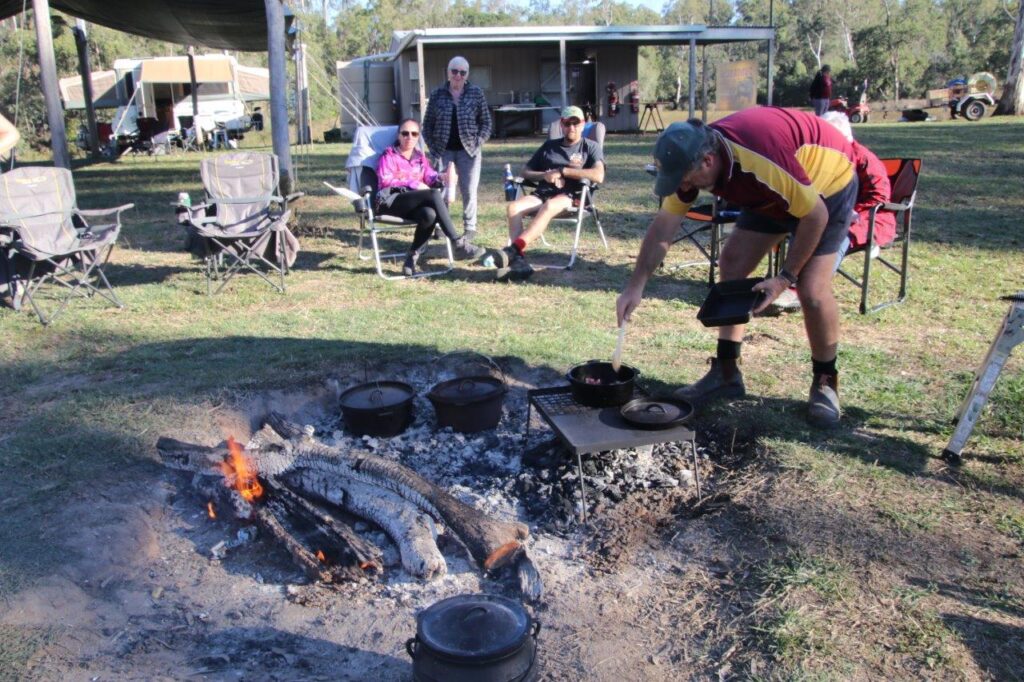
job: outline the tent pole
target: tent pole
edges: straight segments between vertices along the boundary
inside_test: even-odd
[[[199,124],[198,97],[198,91],[195,65],[194,58],[195,55],[194,46],[189,45],[187,51],[190,80],[192,111],[193,109],[193,127],[196,137],[196,142],[201,149],[204,142],[204,132]]]
[[[310,98],[307,59],[307,45],[304,43],[299,43],[300,57],[302,116],[301,124],[302,128],[301,140],[304,145],[311,145],[311,123]]]
[[[566,41],[562,38],[559,42],[560,68],[560,84],[561,106],[563,108],[572,104],[568,101],[567,80],[566,49]]]
[[[99,157],[99,145],[94,102],[94,95],[91,78],[92,77],[89,57],[86,21],[77,18],[74,32],[82,81],[87,120],[88,144],[91,156],[95,159]]]
[[[774,60],[774,39],[768,39],[768,46],[767,73],[767,105],[770,106],[773,104],[773,82]]]
[[[696,38],[691,38],[689,42],[689,100],[688,104],[689,118],[695,118],[696,100],[696,83],[697,77],[696,56]]]
[[[51,147],[53,162],[56,167],[70,169],[70,158],[67,142],[63,108],[59,98],[55,59],[53,48],[50,12],[48,0],[32,0],[35,22],[41,83],[51,135]]]
[[[283,6],[279,0],[264,0],[267,19],[268,47],[268,63],[270,74],[271,106],[271,130],[274,152],[279,161],[281,191],[286,195],[291,193],[293,176],[291,154],[289,143],[289,127],[286,98],[287,80],[285,61],[285,26]]]
[[[418,39],[416,44],[417,56],[418,89],[419,91],[419,110],[418,114],[421,122],[425,114],[428,103],[427,100],[425,77],[425,58],[424,49],[422,41]],[[447,80],[447,73],[445,77]]]

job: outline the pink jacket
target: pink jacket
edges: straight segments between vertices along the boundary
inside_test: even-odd
[[[411,159],[406,160],[395,146],[389,146],[380,157],[377,167],[378,183],[378,189],[382,190],[388,187],[407,187],[415,190],[421,183],[431,186],[437,181],[438,175],[430,165],[425,155],[420,150],[415,150]]]

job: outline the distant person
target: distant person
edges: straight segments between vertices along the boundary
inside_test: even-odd
[[[433,156],[440,159],[443,168],[454,162],[463,208],[463,221],[465,236],[472,242],[477,234],[477,197],[482,157],[482,146],[491,136],[493,125],[490,110],[483,91],[469,81],[469,63],[464,57],[456,56],[451,59],[447,68],[447,83],[431,92],[422,125],[424,138]]]
[[[881,203],[888,203],[891,199],[891,187],[885,166],[875,154],[855,140],[848,117],[841,112],[834,111],[825,113],[822,119],[837,128],[850,143],[853,148],[859,187],[847,237],[837,251],[834,271],[838,270],[845,255],[852,249],[863,249],[867,244],[871,209]],[[875,259],[880,248],[889,244],[896,238],[896,215],[889,211],[877,211],[875,218],[874,244],[870,257]],[[800,304],[795,287],[791,287],[777,298],[773,305],[784,310],[798,309]]]
[[[815,115],[822,116],[828,111],[829,105],[832,95],[832,85],[831,70],[829,64],[823,64],[816,74],[809,88],[809,96]]]
[[[486,250],[472,244],[465,235],[460,237],[456,233],[444,200],[437,172],[432,168],[425,154],[417,148],[421,131],[418,122],[413,119],[405,119],[399,126],[398,138],[380,157],[377,167],[378,182],[377,212],[415,221],[417,225],[412,244],[402,267],[403,275],[412,276],[416,273],[416,261],[420,251],[428,242],[436,225],[453,242],[457,258],[461,260],[481,257]]]
[[[21,137],[19,131],[10,121],[0,114],[0,159],[6,159],[9,153],[18,143]]]
[[[562,109],[560,123],[563,134],[561,138],[546,141],[534,154],[520,173],[523,178],[539,184],[533,193],[506,204],[510,245],[496,252],[495,263],[498,268],[496,278],[500,280],[520,280],[528,278],[534,271],[525,258],[526,248],[542,235],[552,219],[579,202],[584,179],[597,183],[603,183],[605,171],[601,147],[594,141],[583,137],[585,121],[584,112],[577,106],[569,106]],[[535,215],[528,227],[524,230],[524,216]]]

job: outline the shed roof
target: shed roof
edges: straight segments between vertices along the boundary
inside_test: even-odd
[[[390,55],[394,57],[419,43],[426,45],[505,44],[511,45],[529,42],[549,42],[621,44],[654,45],[672,45],[685,44],[694,39],[699,45],[722,43],[767,40],[775,38],[775,29],[771,27],[710,27],[700,24],[687,25],[584,26],[532,26],[417,29],[412,31],[394,31]]]

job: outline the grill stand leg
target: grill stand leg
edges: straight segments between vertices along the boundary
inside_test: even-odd
[[[957,424],[949,443],[942,453],[943,458],[954,464],[959,464],[961,460],[961,452],[1013,348],[1024,341],[1024,296],[1018,295],[1011,298],[1012,302],[1011,307],[984,360],[976,372],[970,391],[958,411],[957,416]]]
[[[692,455],[694,472],[694,478],[698,501],[698,504],[702,497],[700,478],[698,463],[698,458],[696,449],[695,440],[691,438],[689,442]]]
[[[586,498],[584,477],[582,466],[581,454],[576,450],[576,455],[578,470],[581,499],[581,509],[582,523],[587,524],[587,500]]]

